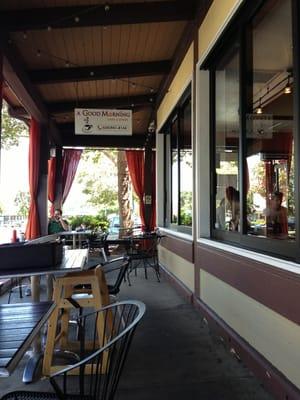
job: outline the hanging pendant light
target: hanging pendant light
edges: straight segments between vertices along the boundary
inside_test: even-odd
[[[287,83],[284,89],[284,94],[291,94],[292,90],[290,83],[290,76],[289,74]]]
[[[261,97],[259,100],[259,104],[257,109],[256,110],[256,114],[262,114],[263,112],[261,104]]]

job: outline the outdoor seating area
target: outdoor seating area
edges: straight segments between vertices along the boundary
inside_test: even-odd
[[[300,88],[300,0],[294,0],[25,0],[1,0],[0,8],[0,399],[119,400],[201,399],[206,400],[300,400],[300,196],[299,192],[300,156],[300,120],[299,116]]]
[[[146,305],[146,312],[137,329],[129,351],[115,396],[116,400],[149,400],[154,398],[158,400],[187,398],[191,399],[195,398],[231,400],[271,400],[270,396],[252,374],[234,355],[229,353],[224,344],[218,335],[210,331],[203,317],[173,289],[163,273],[158,284],[154,270],[149,270],[148,280],[145,279],[143,273],[131,276],[132,283],[131,287],[127,282],[122,284],[117,300],[126,302],[130,299],[138,299]],[[33,383],[27,384],[22,383],[22,373],[30,354],[24,356],[15,370],[10,376],[0,380],[1,396],[11,391],[24,392],[54,392],[53,388],[48,380],[39,380],[40,369]],[[46,298],[46,283],[43,278],[41,300]],[[8,294],[0,298],[1,302],[6,303]],[[43,398],[33,393],[35,399]],[[74,376],[74,382],[78,382],[78,376]],[[28,297],[21,300],[28,303]]]

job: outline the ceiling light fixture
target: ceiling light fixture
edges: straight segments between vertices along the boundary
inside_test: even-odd
[[[110,5],[109,4],[105,4],[104,8],[105,12],[108,12],[110,9]]]
[[[77,24],[80,20],[80,19],[77,15],[74,19],[74,20]]]
[[[292,90],[290,83],[290,74],[288,77],[287,83],[284,89],[284,94],[289,94],[293,91]]]
[[[259,104],[257,109],[256,110],[256,114],[262,114],[263,112],[261,104],[261,97],[259,100]]]

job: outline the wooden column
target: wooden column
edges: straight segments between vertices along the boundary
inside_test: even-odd
[[[37,200],[38,212],[40,221],[40,225],[41,235],[47,235],[48,217],[48,192],[47,188],[48,168],[49,150],[48,127],[47,125],[42,124],[40,129],[41,133],[40,144],[40,152],[39,175],[38,183]]]
[[[48,126],[45,124],[41,124],[40,131],[40,151],[39,174],[38,183],[37,200],[37,204],[38,212],[40,223],[40,230],[41,236],[47,235],[48,231],[48,213],[47,209],[48,195],[47,187],[48,167],[49,149],[48,130]],[[31,281],[32,301],[37,303],[40,299],[40,276],[32,276]]]
[[[54,202],[55,208],[61,208],[62,206],[62,147],[56,147],[56,180],[55,186],[56,184],[55,191],[56,195],[55,196],[55,200]]]
[[[144,178],[144,191],[145,213],[145,219],[146,231],[148,231],[150,227],[150,222],[152,206],[152,148],[150,140],[146,140],[145,151],[145,155]]]

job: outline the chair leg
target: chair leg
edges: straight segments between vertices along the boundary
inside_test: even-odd
[[[21,300],[23,298],[22,287],[22,278],[20,278],[18,279],[19,291],[19,296]]]

